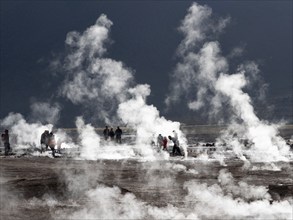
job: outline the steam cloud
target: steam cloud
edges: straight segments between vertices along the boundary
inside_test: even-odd
[[[53,104],[55,105],[50,105],[49,103],[43,102],[36,102],[31,105],[31,117],[34,121],[38,121],[43,124],[47,123],[56,124],[60,117],[60,113],[61,109],[60,105],[57,103]]]
[[[181,146],[184,147],[185,155],[187,155],[186,145],[187,141],[184,135],[180,130],[180,123],[167,120],[163,117],[159,117],[159,111],[153,106],[146,104],[146,97],[150,94],[150,90],[148,85],[138,85],[137,87],[129,89],[129,93],[133,94],[133,98],[119,105],[118,115],[122,118],[123,122],[136,129],[137,133],[136,144],[140,146],[141,145],[147,145],[159,134],[166,136],[173,133],[171,131],[175,130],[179,132],[178,137],[181,141]],[[146,148],[146,146],[142,146],[142,150]]]
[[[151,158],[154,153],[150,146],[151,141],[160,133],[166,136],[172,133],[175,129],[187,156],[186,145],[186,139],[184,135],[180,130],[180,123],[168,121],[164,118],[159,116],[159,112],[156,107],[146,104],[146,99],[150,94],[150,90],[149,85],[135,85],[132,71],[121,62],[108,58],[104,58],[106,50],[105,44],[109,41],[109,33],[112,22],[103,14],[97,19],[96,23],[81,34],[77,32],[70,32],[67,36],[66,43],[70,48],[69,52],[65,59],[64,69],[66,69],[67,77],[60,90],[62,95],[69,99],[75,104],[80,104],[88,108],[93,108],[99,110],[98,114],[101,119],[110,124],[122,122],[136,131],[137,135],[136,144],[141,148],[140,153],[145,156]],[[81,131],[80,136],[83,144],[83,138],[87,138]],[[92,146],[97,145],[99,140],[92,142]],[[86,146],[91,146],[87,139]],[[81,127],[86,127],[89,125],[82,125]],[[92,131],[88,135],[92,137]],[[76,121],[80,122],[80,118]],[[78,130],[81,130],[78,125]],[[94,149],[98,148],[90,147]],[[96,153],[92,152],[92,155]]]
[[[64,65],[63,67],[66,73],[66,79],[60,89],[60,93],[75,104],[80,104],[88,108],[93,109],[99,113],[94,115],[107,122],[111,123],[111,118],[117,109],[117,105],[126,99],[126,92],[133,79],[133,77],[130,69],[126,68],[122,62],[103,57],[106,52],[106,43],[110,42],[109,37],[110,29],[113,23],[108,19],[106,15],[102,15],[97,19],[96,23],[81,34],[75,31],[67,33],[66,44],[69,48],[68,53],[64,60]]]
[[[196,96],[196,100],[189,101],[188,107],[193,110],[197,110],[208,107],[210,116],[217,116],[219,112],[223,111],[224,106],[228,103],[231,114],[230,121],[231,127],[227,128],[230,132],[233,126],[235,138],[222,136],[222,140],[233,148],[237,154],[241,155],[243,150],[241,146],[240,139],[248,139],[251,144],[251,149],[245,153],[254,161],[269,161],[286,160],[286,157],[289,153],[289,148],[281,137],[278,136],[277,125],[270,125],[266,122],[260,120],[254,112],[250,97],[247,93],[243,92],[243,88],[249,84],[247,75],[255,77],[258,71],[257,63],[251,62],[247,62],[240,65],[235,73],[230,75],[228,61],[221,53],[220,45],[218,41],[210,41],[211,37],[209,35],[215,31],[221,32],[230,19],[220,19],[217,23],[212,20],[212,10],[207,6],[202,6],[194,3],[189,9],[179,29],[184,34],[184,38],[178,48],[178,52],[182,61],[178,64],[172,77],[172,90],[166,100],[167,105],[178,101],[180,97],[184,94],[188,97],[191,91],[197,91]]]
[[[150,147],[150,142],[159,132],[166,136],[176,129],[182,144],[186,146],[186,138],[180,130],[180,123],[167,120],[160,116],[156,107],[146,104],[146,100],[151,91],[149,85],[135,85],[132,71],[121,62],[102,57],[106,54],[106,43],[110,42],[109,37],[110,28],[113,24],[105,15],[101,15],[93,26],[89,27],[83,34],[76,32],[71,32],[67,35],[66,42],[69,52],[64,61],[63,67],[66,71],[66,78],[60,89],[60,94],[76,104],[81,104],[88,108],[97,108],[102,119],[111,123],[117,108],[117,118],[137,131],[136,148],[126,146],[102,146],[100,138],[91,124],[87,124],[81,116],[76,118],[76,125],[79,137],[80,155],[82,159],[95,160],[101,158],[120,158],[124,156],[136,156],[137,151],[145,158],[155,158],[155,153]],[[252,142],[251,148],[246,152],[252,160],[274,161],[284,158],[288,151],[282,138],[278,136],[277,127],[262,122],[254,113],[250,98],[242,89],[248,83],[245,73],[257,72],[256,63],[241,64],[235,74],[228,75],[228,61],[221,54],[219,43],[215,41],[208,41],[210,34],[219,34],[228,23],[229,18],[221,19],[216,23],[211,19],[212,11],[209,7],[194,3],[190,8],[179,30],[186,36],[179,46],[178,53],[183,61],[177,65],[174,77],[176,82],[173,86],[173,91],[166,101],[168,105],[177,100],[185,93],[195,88],[194,81],[198,87],[197,100],[189,101],[189,107],[196,110],[204,107],[208,99],[215,110],[212,114],[216,114],[221,108],[224,102],[228,102],[235,113],[231,120],[231,124],[227,131],[219,140],[229,143],[238,155],[242,155],[244,152],[238,136],[246,138]],[[85,192],[82,203],[73,213],[51,213],[55,218],[76,219],[94,219],[98,218],[109,219],[187,219],[222,218],[292,219],[292,208],[289,201],[285,201],[270,203],[271,198],[266,188],[250,185],[242,181],[237,182],[227,170],[221,170],[218,176],[217,183],[210,185],[193,181],[184,182],[183,186],[187,193],[182,200],[182,205],[176,205],[168,204],[162,208],[143,202],[132,193],[124,193],[117,187],[110,187],[99,184],[92,187],[89,178],[93,173],[89,172],[81,175],[66,173],[67,182],[70,192]],[[32,107],[32,115],[37,118],[44,117],[48,120],[30,124],[19,114],[12,113],[1,121],[1,126],[9,128],[13,134],[18,135],[15,146],[26,148],[39,146],[39,139],[43,130],[52,130],[53,124],[41,125],[51,120],[55,122],[58,117],[58,104],[52,107],[45,103],[35,103]],[[198,170],[189,170],[183,165],[179,164],[163,166],[156,162],[150,169],[155,167],[163,171],[182,172],[194,175],[198,175]],[[149,184],[165,185],[170,188],[173,184],[171,176],[156,179],[152,170],[148,170],[146,174]],[[73,142],[62,132],[56,134],[69,145],[74,146]],[[57,205],[57,201],[48,200],[45,204]],[[238,137],[230,134],[230,130],[237,132]],[[44,108],[49,109],[50,113],[39,111]],[[98,178],[99,172],[93,175]]]
[[[52,124],[43,125],[40,123],[31,123],[31,124],[26,121],[21,114],[17,113],[10,113],[5,119],[1,120],[1,126],[9,129],[10,131],[14,136],[13,138],[12,136],[10,142],[13,142],[13,146],[15,150],[26,149],[32,149],[40,147],[40,142],[39,144],[41,134],[46,130],[52,130],[53,126]]]
[[[259,219],[290,219],[292,216],[292,211],[290,203],[286,201],[270,203],[271,196],[268,193],[266,188],[261,186],[248,185],[247,183],[242,181],[236,182],[230,173],[226,170],[220,170],[218,177],[217,183],[210,185],[193,181],[188,181],[183,184],[183,187],[187,192],[180,204],[174,205],[166,200],[167,206],[159,207],[145,203],[138,198],[132,193],[124,193],[117,187],[108,187],[103,185],[99,185],[95,188],[86,191],[84,200],[86,201],[79,209],[71,213],[61,212],[55,213],[56,217],[70,219],[94,219],[98,218],[107,219],[143,219],[147,218],[156,219],[201,219],[205,218],[228,219],[240,218]],[[164,179],[157,179],[157,184],[161,185],[167,182],[171,188],[172,180]],[[172,171],[174,172],[187,172],[181,164],[182,168]],[[168,168],[168,164],[164,166],[157,164],[160,170]],[[151,179],[150,184],[155,181]],[[150,170],[155,168],[153,167],[147,169]]]
[[[230,125],[226,132],[219,138],[220,142],[228,143],[240,157],[244,158],[243,153],[255,161],[270,161],[285,160],[290,151],[284,140],[278,134],[277,125],[271,125],[261,120],[255,115],[251,100],[247,93],[243,92],[243,88],[250,85],[249,81],[256,81],[256,76],[259,71],[256,63],[248,62],[239,65],[235,73],[230,75],[228,61],[221,53],[219,41],[212,41],[213,37],[222,32],[229,22],[230,18],[220,18],[215,22],[212,16],[212,11],[208,6],[204,6],[194,3],[190,8],[179,29],[183,33],[184,37],[178,48],[178,54],[182,61],[176,67],[171,85],[172,89],[166,100],[167,105],[177,101],[184,93],[188,98],[191,91],[197,91],[195,100],[189,101],[188,105],[190,109],[197,110],[210,106],[209,116],[215,116],[227,106],[233,114],[230,118]],[[150,156],[154,154],[153,150],[145,147],[160,133],[167,137],[174,129],[179,133],[179,139],[186,153],[186,138],[180,130],[180,124],[161,117],[156,107],[146,104],[146,100],[150,93],[150,85],[138,85],[134,83],[133,71],[121,62],[105,57],[107,51],[106,47],[111,41],[109,37],[110,29],[113,24],[105,15],[100,15],[95,24],[88,28],[82,33],[74,31],[68,33],[66,38],[67,54],[63,61],[62,69],[65,74],[65,79],[60,88],[60,94],[74,103],[98,112],[97,116],[107,124],[126,124],[137,132],[136,145],[147,150],[140,153]],[[31,106],[33,117],[39,122],[31,126],[40,130],[46,128],[39,123],[56,123],[59,116],[60,106],[57,104],[51,105],[47,103],[35,103]],[[97,148],[90,147],[90,143],[94,146],[100,146],[99,139],[90,125],[86,125],[84,119],[78,118],[76,122],[80,137],[80,142],[85,152],[88,147],[96,150],[92,155],[98,155]],[[244,151],[241,139],[248,139],[251,145],[248,151]],[[21,123],[26,120],[17,115],[15,121]],[[237,54],[241,53],[237,47],[232,53]],[[90,138],[93,142],[85,140],[87,132]],[[31,142],[35,146],[38,138]],[[15,133],[21,136],[20,132]],[[97,156],[90,157],[97,159]],[[87,131],[82,131],[83,127]],[[234,134],[229,133],[233,130]]]
[[[55,138],[57,146],[62,147],[66,147],[77,148],[76,144],[73,143],[72,138],[67,135],[66,132],[61,129],[54,129],[54,124],[43,124],[39,121],[32,123],[27,122],[21,114],[17,113],[10,113],[9,115],[0,121],[0,126],[5,128],[9,130],[10,134],[10,143],[12,147],[14,153],[18,155],[25,154],[32,154],[36,156],[41,155],[37,152],[32,152],[36,150],[39,151],[41,147],[40,144],[40,138],[42,133],[46,130],[53,131],[56,137]],[[41,106],[47,106],[48,104],[42,102]],[[48,156],[48,154],[43,154],[43,156]]]

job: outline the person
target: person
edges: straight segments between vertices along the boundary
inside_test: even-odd
[[[8,156],[8,154],[10,150],[9,135],[9,133],[7,129],[6,129],[2,135],[1,136],[2,141],[4,144],[4,148],[5,156]]]
[[[173,131],[173,137],[178,140],[178,135],[176,131],[174,129]]]
[[[103,132],[104,138],[106,140],[108,140],[109,136],[109,130],[108,126],[105,126],[105,128]]]
[[[50,131],[46,130],[42,133],[40,142],[41,146],[41,153],[44,151],[46,151],[48,147],[48,144],[49,132]]]
[[[54,134],[52,133],[54,132],[50,132],[48,138],[48,145],[50,148],[52,152],[52,156],[55,157],[55,147],[56,143]]]
[[[173,156],[175,156],[175,152],[177,151],[177,153],[181,156],[183,156],[180,149],[179,144],[179,143],[178,139],[174,137],[168,136],[169,139],[174,143],[172,153]]]
[[[163,137],[160,133],[157,138],[157,144],[159,151],[163,145]]]
[[[113,128],[111,128],[109,132],[109,136],[112,142],[114,140],[115,134],[113,130]]]
[[[115,131],[116,138],[116,142],[121,144],[122,143],[121,139],[122,133],[122,131],[119,127],[119,125]]]
[[[60,138],[57,142],[57,148],[56,152],[59,154],[61,154],[61,147],[62,141],[61,143]]]
[[[168,142],[167,137],[164,137],[163,140],[163,150],[167,151],[167,144]]]

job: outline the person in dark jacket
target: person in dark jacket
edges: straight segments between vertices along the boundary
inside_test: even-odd
[[[50,131],[46,130],[42,133],[40,142],[41,146],[41,153],[44,151],[46,151],[48,147],[49,132]]]
[[[174,143],[172,153],[173,156],[175,156],[175,152],[176,152],[181,156],[183,156],[180,149],[179,144],[179,143],[178,139],[174,137],[168,136],[169,140],[170,140]]]
[[[122,131],[119,127],[119,125],[115,131],[116,138],[116,142],[121,144],[122,143],[121,139],[122,135]]]
[[[167,146],[168,142],[167,137],[164,137],[163,140],[163,150],[167,151]]]
[[[4,144],[5,152],[5,156],[8,156],[8,154],[10,150],[9,135],[9,130],[8,132],[7,128],[1,136],[2,141]]]
[[[112,142],[114,140],[115,134],[113,130],[113,128],[111,128],[109,132],[109,136]]]
[[[108,126],[106,126],[103,132],[104,138],[106,140],[108,140],[109,136],[109,134],[110,130],[109,130]]]
[[[54,132],[50,132],[48,138],[48,145],[50,148],[52,152],[52,156],[55,157],[55,147],[56,143],[54,134],[52,133]]]

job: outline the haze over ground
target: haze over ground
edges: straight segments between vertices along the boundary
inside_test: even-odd
[[[12,153],[1,157],[0,196],[5,203],[0,207],[5,219],[21,218],[34,219],[197,219],[292,219],[292,140],[285,140],[280,131],[282,123],[274,122],[290,113],[290,109],[278,115],[267,103],[266,92],[279,90],[270,90],[268,76],[276,76],[275,83],[282,86],[289,85],[287,75],[266,75],[273,70],[272,64],[278,67],[284,66],[285,54],[291,41],[278,38],[278,44],[271,37],[285,32],[278,31],[286,22],[274,26],[271,19],[268,28],[260,18],[270,11],[274,21],[283,16],[282,6],[293,6],[285,0],[280,9],[273,3],[246,1],[238,5],[221,4],[214,2],[186,3],[181,15],[181,2],[140,2],[123,4],[110,2],[95,2],[100,10],[97,14],[93,2],[74,2],[74,8],[65,2],[49,2],[43,5],[35,2],[12,2],[6,13],[3,26],[10,30],[3,34],[11,49],[10,57],[4,53],[6,66],[14,67],[15,74],[6,75],[5,90],[9,92],[3,96],[12,107],[0,121],[0,127],[9,129]],[[101,136],[102,129],[94,129],[99,123],[111,125],[128,125],[123,133],[122,144]],[[229,123],[224,126],[181,126],[175,119],[190,123]],[[161,149],[158,134],[169,137],[167,151]],[[38,25],[19,28],[27,15]],[[53,131],[55,135],[44,139],[44,145],[40,146],[40,138],[45,130]],[[185,156],[170,154],[177,144],[182,148]],[[276,52],[281,61],[267,62],[271,52]],[[62,46],[52,31],[52,26],[62,33]],[[24,48],[14,45],[12,35],[16,43],[19,38],[31,54],[25,52]],[[70,126],[74,120],[76,129],[59,129],[58,126]],[[207,143],[213,130],[219,132],[214,135],[214,143]],[[9,143],[6,135],[5,149],[7,154]],[[48,143],[52,152],[42,150]],[[11,21],[17,21],[16,26],[6,26]],[[26,55],[22,58],[12,59],[18,54]],[[201,133],[196,127],[207,127]],[[284,50],[274,51],[272,45]],[[53,13],[57,4],[62,7]],[[279,106],[290,108],[288,103]],[[241,18],[245,18],[245,24],[241,24]],[[39,74],[29,78],[30,73]],[[34,62],[29,63],[35,53]],[[10,88],[16,82],[19,86]],[[160,112],[169,116],[163,118]],[[270,71],[262,71],[268,66]],[[1,4],[8,7],[8,2]],[[62,18],[69,15],[68,20]],[[279,69],[278,74],[284,73]],[[169,109],[167,113],[162,110]]]

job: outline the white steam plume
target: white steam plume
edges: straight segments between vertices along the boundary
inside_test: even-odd
[[[7,128],[9,130],[10,136],[10,142],[12,150],[30,149],[39,148],[40,148],[40,139],[41,135],[44,131],[45,130],[52,130],[53,126],[52,124],[43,125],[38,122],[39,123],[31,123],[31,124],[26,121],[21,114],[17,113],[10,113],[7,117],[2,120],[1,121],[1,127]]]
[[[180,123],[167,120],[163,117],[160,117],[158,110],[153,106],[145,104],[145,98],[150,94],[149,85],[138,85],[136,88],[129,89],[129,93],[133,95],[133,98],[119,105],[118,116],[122,119],[124,123],[127,123],[129,127],[136,130],[136,139],[135,146],[129,146],[126,144],[121,145],[111,142],[102,144],[99,136],[95,131],[93,126],[89,124],[85,124],[83,119],[80,117],[77,118],[76,123],[79,135],[80,152],[80,158],[93,160],[100,159],[115,159],[132,158],[134,157],[154,160],[158,156],[162,159],[162,155],[156,153],[157,149],[151,148],[151,143],[157,136],[159,134],[166,136],[172,133],[173,129],[178,132],[178,137],[181,142],[181,145],[187,157],[186,143],[186,139],[184,135],[180,130]]]
[[[125,100],[125,92],[129,86],[133,79],[131,70],[125,67],[122,62],[103,57],[106,51],[106,43],[110,41],[109,36],[110,29],[113,23],[108,19],[106,15],[102,15],[97,19],[96,23],[81,34],[75,31],[67,34],[66,43],[69,48],[68,53],[64,61],[65,63],[63,67],[67,75],[62,87],[60,89],[61,94],[75,104],[79,104],[96,112],[97,108],[99,112],[94,116],[97,116],[109,123],[117,107],[117,104]]]
[[[224,110],[229,112],[234,131],[235,137],[229,139],[225,138],[224,142],[233,147],[236,153],[242,156],[244,145],[241,146],[240,139],[248,139],[251,144],[250,149],[246,152],[253,161],[269,161],[284,160],[289,153],[289,148],[278,134],[277,125],[269,125],[258,118],[255,113],[249,95],[242,90],[246,86],[251,86],[248,80],[251,79],[251,82],[256,81],[258,70],[257,64],[253,62],[249,62],[239,65],[235,74],[228,74],[229,70],[228,61],[221,53],[220,44],[216,41],[210,41],[211,37],[207,34],[214,34],[209,28],[221,31],[226,25],[228,19],[222,19],[216,26],[211,17],[211,9],[206,6],[201,6],[195,3],[190,8],[179,29],[183,30],[184,38],[178,49],[180,55],[182,60],[177,66],[173,76],[172,92],[166,100],[167,105],[178,100],[184,93],[187,95],[192,91],[197,91],[196,97],[196,101],[190,101],[188,105],[190,109],[197,110],[208,107],[209,112],[209,116],[217,116],[219,112],[223,112],[224,108],[227,103],[229,108]]]
[[[90,124],[85,124],[85,123],[82,117],[77,117],[76,121],[76,125],[78,134],[78,142],[80,154],[78,158],[83,159],[89,160],[106,159],[124,159],[137,158],[143,155],[138,155],[136,150],[137,146],[130,146],[126,144],[117,144],[111,141],[107,143],[102,143],[100,136],[96,132],[94,127]],[[66,143],[70,146],[75,145],[72,143]]]
[[[68,136],[64,130],[60,129],[54,129],[54,124],[43,124],[39,121],[29,123],[21,114],[17,113],[10,113],[9,115],[0,121],[0,125],[1,127],[9,130],[10,141],[10,145],[13,153],[19,154],[26,153],[33,153],[33,155],[38,156],[41,154],[32,151],[41,150],[40,140],[42,133],[46,130],[53,131],[55,137],[56,143],[56,147],[62,147],[66,146],[71,148],[76,146],[72,141],[71,137]],[[43,154],[43,156],[47,156],[49,154]]]
[[[42,123],[43,124],[47,123],[54,124],[59,120],[60,116],[60,112],[61,108],[59,104],[57,103],[50,105],[49,103],[43,102],[36,102],[31,105],[31,117],[34,121],[38,121]]]
[[[104,43],[108,41],[109,30],[113,23],[108,19],[106,15],[102,14],[97,20],[95,24],[87,29],[82,35],[75,31],[70,32],[67,34],[66,43],[73,51],[67,57],[67,67],[71,69],[79,68],[81,64],[87,60],[85,58],[93,59],[102,55],[106,52],[106,49]]]
[[[100,138],[96,133],[94,129],[91,125],[88,124],[86,125],[81,117],[78,117],[76,121],[76,125],[78,130],[80,141],[81,146],[80,153],[80,157],[83,158],[92,160],[96,160],[98,156],[98,149],[100,146]]]
[[[184,185],[188,192],[186,199],[186,204],[188,200],[191,204],[195,204],[196,214],[202,218],[215,219],[235,219],[233,218],[242,219],[288,219],[292,218],[292,209],[289,201],[276,202],[270,205],[270,196],[267,192],[267,188],[260,186],[253,186],[241,181],[239,183],[235,183],[232,175],[224,170],[221,170],[217,180],[220,183],[209,186],[206,184],[199,184],[194,181],[186,182]]]
[[[187,147],[187,141],[184,135],[181,131],[179,122],[173,122],[164,118],[165,117],[160,117],[159,112],[156,107],[146,104],[146,97],[150,94],[150,90],[149,85],[139,85],[134,88],[129,89],[129,93],[133,96],[133,98],[119,105],[118,114],[124,123],[133,128],[135,128],[137,137],[136,139],[136,143],[138,146],[142,146],[142,149],[146,149],[146,146],[150,145],[151,141],[156,138],[160,134],[166,136],[171,135],[173,130],[174,130],[178,133],[178,137],[184,150],[186,156],[187,154],[186,145]]]
[[[185,37],[180,44],[178,50],[179,54],[183,55],[189,52],[191,48],[197,48],[199,43],[206,40],[206,38],[210,37],[210,34],[216,34],[221,32],[227,25],[230,19],[231,18],[219,18],[217,22],[211,19],[212,9],[207,6],[202,6],[194,2],[191,7],[188,9],[188,13],[185,18],[182,22],[180,28],[179,26],[179,31],[183,33]]]
[[[197,97],[198,101],[192,104],[194,108],[198,109],[203,106],[204,97],[207,96],[208,88],[204,88],[208,84],[204,74],[208,74],[207,78],[211,79],[214,78],[215,71],[219,71],[226,68],[225,60],[221,59],[209,64],[203,66],[204,70],[203,74],[201,76],[197,76],[196,72],[201,62],[202,65],[213,53],[218,53],[209,47],[201,51],[201,56],[193,51],[198,49],[202,43],[209,36],[208,34],[212,33],[216,34],[222,32],[223,28],[228,24],[229,18],[222,19],[221,17],[216,23],[211,19],[212,11],[208,6],[202,6],[194,2],[190,8],[189,7],[188,13],[182,22],[179,31],[183,33],[184,37],[178,48],[179,57],[182,58],[182,62],[177,64],[172,80],[175,83],[171,83],[170,88],[170,92],[165,101],[168,107],[173,103],[178,101],[181,97],[189,91],[195,89],[194,81],[206,81],[205,86],[203,86],[198,90]]]
[[[225,170],[220,170],[218,177],[217,182],[211,185],[194,181],[188,181],[182,184],[180,191],[186,190],[187,194],[180,199],[176,197],[174,201],[166,201],[166,205],[162,207],[158,207],[147,203],[138,198],[132,193],[127,192],[124,195],[118,187],[109,187],[102,185],[97,185],[95,188],[86,190],[84,201],[75,211],[68,212],[64,211],[55,212],[53,217],[57,218],[72,219],[240,219],[292,219],[292,208],[290,202],[286,200],[280,202],[276,201],[270,203],[271,197],[268,193],[268,189],[262,186],[250,185],[243,181],[236,182],[231,174]],[[161,186],[167,181],[167,187],[172,187],[173,180],[167,177],[160,179],[156,183]],[[161,164],[157,164],[157,169],[162,170],[167,173],[166,167]],[[184,169],[172,170],[172,172],[185,172],[185,167],[181,165]],[[154,176],[151,176],[150,183],[152,183]],[[84,181],[87,177],[82,175]],[[173,165],[178,166],[179,164]]]
[[[232,75],[226,75],[224,74],[220,76],[216,84],[216,89],[224,94],[230,98],[230,103],[235,111],[234,112],[238,118],[243,120],[242,126],[245,128],[245,132],[242,137],[246,138],[252,142],[251,150],[247,152],[253,161],[268,161],[287,160],[285,156],[288,156],[289,152],[289,148],[286,144],[285,140],[278,136],[277,126],[273,125],[269,125],[261,121],[254,113],[250,98],[247,94],[242,91],[242,87],[246,84],[244,73],[239,73]]]
[[[160,133],[166,136],[171,135],[174,129],[178,134],[181,145],[185,149],[186,143],[186,139],[180,129],[180,123],[169,121],[159,115],[159,111],[154,106],[146,104],[146,99],[150,93],[150,89],[148,85],[134,85],[134,79],[132,71],[124,66],[122,62],[108,58],[104,58],[106,50],[105,44],[109,41],[109,33],[112,23],[105,15],[101,15],[98,19],[96,23],[81,34],[76,32],[70,32],[67,36],[66,42],[69,47],[69,53],[66,58],[64,66],[67,74],[66,78],[61,89],[61,94],[70,100],[75,104],[80,104],[85,107],[97,111],[98,116],[107,123],[113,124],[121,121],[137,131],[137,139],[136,143],[141,149],[141,154],[151,158],[154,156],[154,151],[150,146],[152,140]],[[88,139],[82,132],[83,129],[88,130],[84,133],[88,133],[89,129],[93,130],[92,126],[83,124],[83,120],[77,119],[77,125],[80,135],[82,146],[89,146],[83,149],[90,149],[89,144],[92,140],[92,146],[99,145],[97,137]],[[87,158],[95,159],[98,154],[96,151],[99,147],[90,147],[94,151],[90,157],[90,152],[82,154]]]

